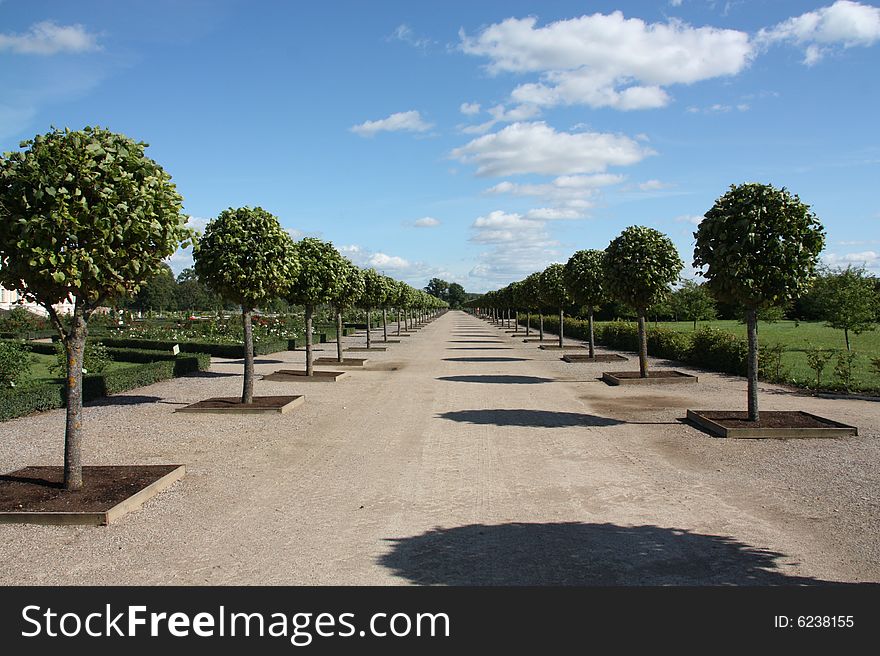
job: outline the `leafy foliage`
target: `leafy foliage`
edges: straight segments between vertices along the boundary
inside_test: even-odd
[[[181,212],[183,202],[168,174],[143,152],[147,145],[101,128],[86,127],[83,131],[56,130],[22,143],[23,151],[3,154],[0,168],[0,283],[44,305],[54,305],[73,295],[84,308],[93,309],[109,298],[135,292],[190,235]]]
[[[112,357],[108,354],[107,349],[104,345],[98,342],[89,341],[86,344],[83,361],[83,367],[84,373],[93,374],[103,373],[112,360]],[[50,372],[57,376],[63,376],[67,369],[67,350],[61,342],[55,342],[55,353],[56,359],[48,367]]]
[[[626,229],[610,243],[605,252],[604,267],[605,279],[609,294],[624,302],[631,304],[642,313],[650,306],[661,301],[667,296],[671,284],[677,279],[683,264],[674,245],[668,237],[651,227],[633,226]]]
[[[259,207],[243,207],[236,209],[230,208],[221,212],[217,218],[208,223],[204,234],[193,249],[196,275],[224,297],[248,310],[255,308],[284,292],[300,271],[293,240],[283,229],[274,215]]]
[[[11,342],[0,342],[0,388],[13,387],[28,376],[30,365],[30,354],[28,346],[25,343],[9,341]]]
[[[670,298],[670,309],[676,318],[693,322],[711,320],[716,317],[716,305],[715,300],[704,285],[700,285],[687,279],[678,290],[673,292]]]
[[[571,303],[571,298],[568,293],[564,280],[564,265],[558,263],[554,263],[546,267],[540,276],[540,294],[545,306],[552,307],[556,309],[561,308]]]
[[[800,295],[807,287],[813,276],[818,256],[824,245],[824,231],[816,216],[800,199],[783,188],[777,189],[769,185],[750,183],[731,187],[710,209],[694,234],[696,240],[693,267],[707,267],[703,274],[711,291],[717,298],[740,303],[754,309],[782,304]]]
[[[874,278],[867,275],[863,268],[848,267],[842,270],[831,272],[816,281],[815,289],[822,317],[830,327],[857,334],[874,329],[880,307],[880,295],[877,291]]]
[[[385,303],[388,296],[392,291],[388,278],[380,274],[371,268],[363,271],[364,283],[364,292],[360,299],[358,304],[364,308],[370,309],[382,307]]]
[[[604,285],[604,251],[592,249],[590,250],[579,250],[570,257],[564,267],[563,278],[568,293],[577,304],[595,309],[605,300]]]
[[[353,307],[364,294],[365,290],[364,276],[361,270],[348,260],[342,257],[342,263],[339,272],[339,279],[335,294],[330,300],[336,308],[341,309]]]
[[[313,306],[331,301],[337,296],[345,275],[345,260],[331,244],[314,238],[306,237],[296,243],[296,259],[300,265],[298,271],[291,281],[286,296],[288,301],[294,304]]]

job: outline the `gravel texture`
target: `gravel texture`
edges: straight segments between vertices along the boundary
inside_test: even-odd
[[[715,438],[681,421],[687,409],[745,409],[746,381],[652,359],[652,366],[700,374],[697,385],[610,387],[599,381],[600,372],[632,369],[632,362],[564,363],[556,353],[460,312],[450,312],[386,351],[370,353],[368,363],[334,384],[256,381],[257,395],[305,394],[305,404],[284,415],[184,415],[173,409],[202,399],[241,393],[240,361],[214,360],[210,372],[164,382],[108,398],[85,409],[86,464],[185,463],[187,476],[139,510],[106,527],[0,526],[0,584],[789,584],[880,580],[880,447],[880,402],[815,398],[775,385],[762,385],[761,404],[766,410],[803,410],[858,427],[860,436],[840,439],[736,440]],[[0,423],[0,472],[62,462],[63,410]],[[257,357],[257,374],[303,366],[303,352],[286,352]],[[348,345],[364,343],[362,334],[345,339]]]

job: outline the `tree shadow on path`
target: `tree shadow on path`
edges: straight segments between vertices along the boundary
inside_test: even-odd
[[[593,415],[580,413],[521,409],[480,409],[471,410],[450,411],[436,415],[441,418],[459,422],[483,425],[514,426],[551,428],[562,427],[604,427],[618,425],[625,422]]]
[[[457,382],[497,384],[535,384],[556,382],[552,379],[532,376],[502,375],[458,375],[454,376],[439,377],[437,380]]]
[[[426,585],[572,585],[595,586],[668,585],[679,586],[708,585],[762,586],[777,585],[813,585],[830,583],[819,579],[790,575],[778,570],[777,562],[784,554],[746,544],[731,537],[697,533],[686,530],[648,525],[628,527],[607,523],[564,522],[560,523],[509,523],[497,525],[474,524],[446,529],[437,528],[416,536],[390,539],[391,551],[378,559],[378,563],[410,582]]]
[[[476,363],[489,362],[515,362],[530,361],[526,358],[510,357],[454,357],[452,358],[445,358],[442,360],[449,362],[472,362]]]

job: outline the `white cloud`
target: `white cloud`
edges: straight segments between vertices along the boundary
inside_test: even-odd
[[[406,259],[398,256],[391,256],[381,252],[377,252],[369,257],[368,262],[369,265],[378,269],[397,270],[409,268],[410,264]]]
[[[571,208],[553,207],[555,208],[537,208],[528,211],[525,216],[527,219],[546,220],[561,220],[578,219],[583,217],[583,212],[577,209]]]
[[[551,203],[555,206],[530,210],[526,216],[530,218],[538,218],[547,220],[583,218],[585,210],[593,206],[601,188],[607,186],[618,184],[624,180],[624,176],[604,173],[591,175],[559,176],[548,183],[536,184],[520,184],[504,181],[488,189],[484,193],[494,195],[508,194],[523,197],[537,197]]]
[[[678,7],[682,5],[682,0],[670,0],[669,4],[674,7]]]
[[[503,122],[515,122],[527,120],[538,116],[541,112],[540,108],[533,104],[524,103],[508,109],[502,104],[497,105],[489,109],[488,112],[492,118],[485,122],[479,124],[460,127],[461,132],[468,134],[483,134],[487,132],[498,123]]]
[[[682,216],[675,217],[674,221],[677,222],[689,223],[693,225],[698,225],[702,222],[705,217],[701,215],[680,215]]]
[[[875,269],[880,268],[880,254],[874,251],[867,251],[843,254],[831,253],[827,253],[822,256],[824,263],[830,267],[837,267],[849,265],[860,266],[870,269]]]
[[[465,163],[477,164],[477,176],[498,176],[527,174],[558,175],[601,172],[611,165],[619,166],[633,164],[654,153],[629,137],[605,133],[584,132],[578,133],[558,132],[543,122],[512,123],[498,132],[479,137],[452,151],[451,156]]]
[[[411,28],[405,24],[400,24],[394,31],[389,38],[389,40],[399,40],[412,46],[419,49],[424,49],[431,45],[433,41],[425,37],[418,37]]]
[[[0,34],[0,51],[7,50],[17,54],[51,55],[63,52],[77,53],[99,50],[95,35],[90,33],[80,24],[68,25],[59,25],[52,21],[44,21],[32,25],[28,31],[22,34]]]
[[[413,225],[419,228],[426,228],[439,226],[441,223],[438,219],[431,217],[424,217],[415,221]]]
[[[364,137],[372,137],[377,133],[383,131],[399,131],[422,132],[430,130],[433,125],[424,121],[419,111],[411,110],[412,111],[394,113],[384,119],[374,120],[369,120],[361,124],[350,127],[350,131]]]
[[[637,184],[638,188],[642,191],[655,191],[665,189],[673,186],[655,179],[652,179],[645,182]]]
[[[481,105],[478,103],[462,103],[460,106],[460,112],[465,115],[475,115],[479,113],[481,109]]]
[[[841,46],[845,48],[860,46],[871,46],[880,39],[880,8],[848,0],[838,0],[833,4],[786,20],[770,28],[761,30],[755,39],[760,43],[791,42],[804,47],[804,63],[809,66],[818,62],[833,46]]]
[[[720,103],[716,103],[705,107],[690,106],[685,110],[689,113],[702,114],[724,114],[732,112],[734,110],[741,112],[749,111],[750,107],[749,103],[739,103],[735,105],[732,105]]]
[[[687,84],[723,76],[736,75],[748,65],[753,55],[753,47],[746,32],[710,27],[693,27],[678,20],[649,24],[637,18],[626,19],[619,10],[607,15],[597,13],[555,22],[537,28],[537,18],[510,18],[489,26],[472,38],[461,32],[461,48],[465,53],[488,58],[487,68],[491,72],[536,73],[541,76],[541,82],[521,84],[511,95],[513,102],[541,105],[578,104],[627,110],[663,107],[671,100],[663,87],[673,84]]]

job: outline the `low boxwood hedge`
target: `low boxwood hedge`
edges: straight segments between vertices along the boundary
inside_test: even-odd
[[[210,368],[210,354],[197,353],[174,357],[169,353],[167,357],[159,354],[160,359],[95,375],[87,375],[83,377],[83,401],[87,402],[108,395],[122,392],[172,378],[203,370]],[[6,420],[41,411],[63,407],[66,401],[66,387],[60,383],[43,383],[10,389],[0,391],[0,421]]]
[[[194,342],[163,340],[152,340],[128,338],[102,338],[99,340],[105,347],[116,348],[162,351],[170,353],[174,345],[178,345],[181,352],[190,353],[206,353],[214,357],[227,358],[244,358],[244,348],[242,344],[225,344],[206,342]],[[264,355],[280,351],[289,350],[289,340],[278,338],[279,339],[263,340],[254,343],[254,355]]]

